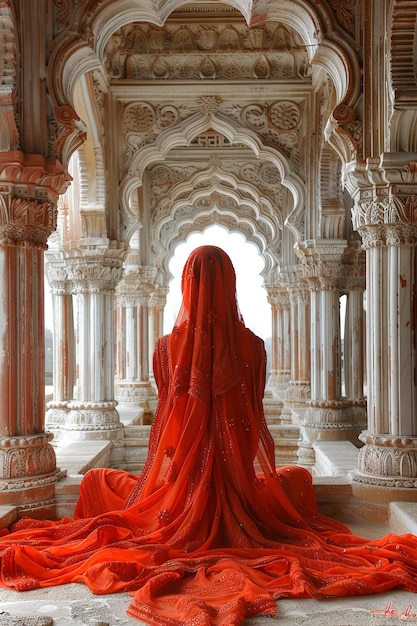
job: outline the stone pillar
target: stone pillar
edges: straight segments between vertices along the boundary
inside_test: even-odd
[[[123,435],[123,428],[116,408],[117,404],[114,398],[114,295],[116,286],[120,280],[123,272],[122,262],[125,251],[115,243],[102,238],[100,247],[98,242],[84,250],[80,244],[77,257],[68,260],[68,271],[75,297],[76,370],[75,397],[68,405],[68,411],[64,428],[66,439],[120,439]]]
[[[342,372],[340,310],[340,285],[343,272],[342,258],[347,242],[324,241],[311,247],[307,246],[303,249],[305,275],[311,289],[311,399],[303,421],[303,427],[308,441],[313,442],[317,440],[349,440],[356,444],[363,425],[352,420],[351,402],[347,398],[342,396],[341,376]]]
[[[403,154],[388,154],[356,165],[349,173],[349,182],[355,203],[353,211],[353,224],[360,234],[366,251],[367,281],[367,303],[366,326],[367,356],[368,428],[360,437],[364,444],[359,455],[358,469],[354,474],[353,489],[355,495],[368,501],[384,503],[397,499],[417,500],[417,353],[415,326],[417,315],[416,301],[417,281],[417,163],[405,162]]]
[[[283,401],[285,396],[285,392],[291,378],[291,347],[290,300],[288,290],[285,286],[275,285],[266,285],[268,296],[268,300],[271,305],[272,317],[272,364],[270,376],[268,381],[267,388],[271,391],[273,396]]]
[[[148,306],[150,298],[155,289],[155,280],[157,273],[157,268],[149,266],[141,266],[129,262],[123,280],[118,287],[116,303],[117,309],[117,319],[123,330],[119,328],[117,333],[118,339],[117,347],[119,368],[117,372],[116,385],[116,399],[122,403],[133,403],[144,409],[144,418],[145,422],[150,419],[150,415],[155,409],[157,400],[155,391],[150,381],[149,370],[149,315]]]
[[[168,291],[168,287],[157,286],[150,297],[149,306],[149,362],[151,366],[153,361],[153,355],[156,342],[163,334],[164,312]],[[150,372],[150,376],[153,380],[152,366]]]
[[[343,348],[345,396],[350,404],[351,421],[358,423],[363,431],[366,427],[366,401],[364,388],[365,380],[365,318],[364,301],[365,279],[365,252],[356,248],[348,247],[342,268],[342,283],[343,289],[347,296],[346,305],[346,313],[344,331],[344,344]]]
[[[283,416],[285,420],[285,415],[289,416],[288,421],[292,421],[298,425],[302,420],[311,394],[310,383],[310,296],[305,284],[302,280],[300,265],[293,268],[287,268],[286,273],[288,277],[290,309],[290,323],[291,377],[285,393]]]
[[[51,288],[53,312],[53,400],[47,404],[46,423],[49,430],[54,433],[55,440],[59,441],[62,437],[65,430],[69,402],[74,399],[75,370],[76,359],[75,352],[74,319],[73,308],[72,285],[68,278],[68,271],[64,260],[48,254],[48,262],[47,267],[49,284]]]
[[[47,239],[56,225],[56,206],[59,193],[63,193],[69,182],[68,176],[58,161],[45,159],[42,155],[26,155],[18,151],[0,153],[0,264],[1,268],[0,293],[1,312],[0,316],[2,355],[0,362],[0,504],[15,505],[23,512],[33,515],[55,515],[54,495],[55,483],[63,474],[56,467],[55,453],[50,443],[52,434],[44,430],[45,410],[45,398],[44,289],[44,254]]]

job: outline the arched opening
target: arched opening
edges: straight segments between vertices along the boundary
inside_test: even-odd
[[[271,337],[271,312],[266,293],[260,273],[263,269],[264,263],[255,246],[238,233],[231,233],[219,225],[212,225],[203,232],[190,235],[185,242],[178,245],[170,262],[169,267],[173,278],[171,282],[164,314],[164,332],[170,332],[176,317],[181,301],[181,275],[184,264],[191,251],[197,247],[206,244],[216,245],[225,250],[232,260],[236,272],[238,303],[246,325],[254,332],[265,340]]]

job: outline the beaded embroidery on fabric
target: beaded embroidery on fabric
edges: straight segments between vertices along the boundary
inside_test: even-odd
[[[234,269],[227,255],[217,247],[207,245],[192,252],[183,270],[183,303],[172,333],[158,340],[154,356],[154,375],[158,387],[159,403],[151,429],[147,461],[140,476],[105,468],[90,470],[83,479],[74,518],[51,521],[23,519],[0,537],[1,562],[0,584],[18,591],[73,582],[84,583],[96,594],[127,592],[133,596],[127,613],[154,626],[234,626],[257,614],[274,615],[276,599],[283,597],[326,597],[378,593],[397,587],[417,592],[417,537],[389,535],[373,542],[355,536],[342,524],[319,513],[310,474],[302,467],[275,468],[274,444],[266,424],[262,404],[265,381],[266,356],[263,342],[244,326],[236,301]]]

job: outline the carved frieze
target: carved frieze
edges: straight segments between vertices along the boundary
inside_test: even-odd
[[[134,101],[122,105],[122,127],[125,139],[125,151],[123,159],[124,169],[128,169],[133,157],[140,149],[153,144],[164,131],[178,127],[198,112],[208,115],[217,114],[232,120],[240,126],[247,128],[257,134],[265,146],[276,148],[290,160],[296,173],[302,173],[302,149],[304,140],[303,103],[290,100],[277,100],[270,102],[257,103],[243,105],[237,101],[224,101],[217,96],[203,96],[174,106],[171,102]],[[204,148],[218,149],[218,143],[203,139]],[[231,144],[222,140],[222,147],[227,148]],[[274,178],[278,176],[276,168],[274,168]],[[219,136],[219,132],[215,135],[211,132],[211,136]]]
[[[46,476],[55,474],[56,470],[56,461],[54,449],[49,443],[53,436],[51,433],[45,433],[41,435],[30,435],[15,437],[2,437],[0,440],[0,479],[23,479],[29,476],[33,477],[39,480],[41,476]],[[0,490],[7,487],[7,483],[2,484],[0,481]],[[18,488],[15,483],[12,488]]]
[[[288,26],[273,22],[254,28],[249,28],[243,19],[232,24],[211,22],[180,24],[168,21],[164,27],[159,28],[153,25],[137,23],[126,25],[113,34],[106,46],[106,64],[109,74],[113,79],[144,80],[228,80],[254,80],[304,78],[309,75],[309,66],[307,54],[300,36]]]

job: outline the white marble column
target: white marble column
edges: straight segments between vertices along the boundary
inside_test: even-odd
[[[163,335],[164,321],[164,311],[166,303],[168,291],[168,288],[163,286],[157,286],[150,297],[149,306],[149,353],[150,373],[150,377],[153,381],[153,374],[152,367],[153,357],[156,341]]]
[[[56,256],[48,255],[47,271],[49,284],[51,289],[53,313],[53,399],[47,405],[45,423],[49,430],[54,433],[55,440],[60,440],[65,426],[69,403],[74,397],[75,371],[76,360],[75,355],[75,343],[73,305],[73,299],[71,291],[72,284],[68,279],[68,272],[65,265],[65,260],[53,258]]]
[[[301,277],[301,268],[298,266],[286,269],[287,281],[289,286],[290,314],[290,329],[291,371],[290,380],[285,393],[283,415],[286,413],[291,415],[291,420],[296,424],[301,422],[311,396],[310,377],[311,373],[310,354],[310,294]]]
[[[271,391],[273,396],[283,401],[285,396],[285,392],[291,378],[291,345],[290,300],[288,290],[285,286],[275,285],[266,285],[268,296],[268,300],[271,305],[272,319],[272,364],[270,376],[268,381],[267,388]]]
[[[366,357],[365,324],[364,292],[365,288],[365,252],[361,250],[354,250],[350,249],[349,262],[344,264],[342,285],[346,294],[346,311],[344,331],[344,373],[345,395],[351,405],[352,420],[361,425],[363,431],[366,427],[365,368]]]
[[[44,254],[48,237],[56,225],[56,206],[59,193],[63,193],[69,181],[61,165],[53,160],[48,161],[40,155],[26,155],[18,151],[0,153],[0,194],[1,208],[0,241],[0,307],[1,346],[0,377],[0,503],[17,506],[22,512],[42,509],[46,515],[55,513],[54,484],[63,475],[56,467],[55,453],[50,443],[53,434],[44,430],[45,412],[44,276]]]
[[[311,399],[303,421],[303,426],[307,439],[311,442],[318,440],[350,440],[355,444],[364,425],[352,420],[352,402],[342,395],[341,376],[342,372],[341,349],[340,290],[343,274],[342,258],[347,242],[322,241],[311,247],[304,247],[305,259],[304,265],[306,278],[311,288]]]
[[[353,213],[353,224],[361,235],[366,253],[366,292],[367,312],[366,316],[368,419],[367,430],[359,437],[365,445],[361,448],[358,466],[353,483],[354,494],[364,499],[381,503],[396,499],[417,500],[417,351],[415,327],[416,320],[417,262],[417,164],[404,162],[404,154],[390,154],[357,166],[350,174],[355,202]]]
[[[118,340],[116,348],[119,363],[115,385],[115,398],[122,403],[134,404],[144,409],[144,417],[145,421],[155,409],[157,399],[155,391],[150,381],[150,372],[149,361],[150,357],[149,342],[149,300],[155,289],[155,280],[158,268],[136,265],[129,263],[123,279],[117,288],[116,307],[117,314],[116,318],[121,326],[117,333]]]
[[[121,279],[124,250],[105,240],[101,249],[98,245],[79,256],[68,261],[68,271],[75,297],[76,370],[75,389],[75,397],[69,404],[63,433],[67,439],[120,439],[123,435],[123,427],[120,421],[114,394],[114,295],[116,286]]]

